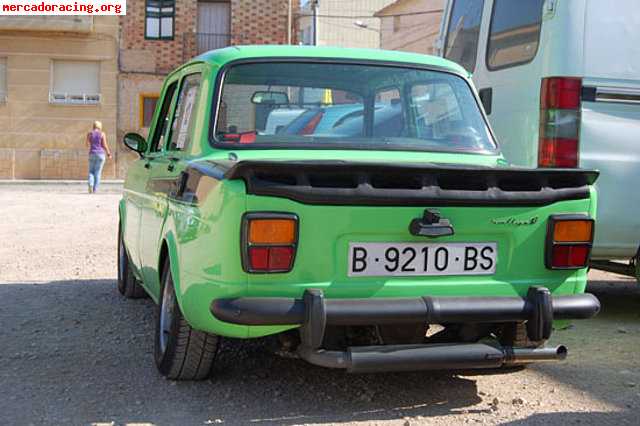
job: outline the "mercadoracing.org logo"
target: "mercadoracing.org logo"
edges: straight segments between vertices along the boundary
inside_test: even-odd
[[[50,15],[126,15],[126,0],[0,0],[0,16],[4,15],[25,16]]]

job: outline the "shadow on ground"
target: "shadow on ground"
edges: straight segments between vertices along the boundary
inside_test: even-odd
[[[475,380],[448,373],[424,373],[356,375],[315,367],[296,359],[281,358],[267,351],[263,342],[226,341],[213,380],[197,383],[172,383],[161,378],[156,372],[152,357],[155,305],[149,300],[125,300],[116,293],[114,280],[86,280],[39,283],[0,283],[0,378],[0,424],[82,424],[113,421],[117,424],[149,422],[159,425],[221,423],[229,424],[266,423],[287,424],[385,420],[413,416],[441,416],[464,413],[490,413],[489,406],[479,396]],[[614,308],[605,308],[605,318],[618,315],[618,309],[628,310],[634,302],[640,308],[639,296],[628,289],[635,296],[620,301],[614,290],[611,296]],[[580,419],[582,414],[559,413],[527,418],[524,423],[562,423],[570,419]],[[568,377],[555,367],[545,367],[544,372],[562,381]],[[611,398],[595,389],[588,389],[599,398]],[[578,379],[570,385],[582,388]],[[609,305],[609,292],[603,300]],[[576,364],[577,375],[584,374]]]
[[[0,337],[2,341],[0,370],[2,394],[7,396],[0,399],[0,424],[68,424],[113,421],[117,424],[143,422],[159,424],[202,424],[208,420],[234,424],[253,422],[286,424],[394,419],[407,415],[442,415],[464,408],[471,412],[489,410],[473,408],[480,401],[474,381],[447,374],[418,374],[346,375],[342,372],[320,369],[296,359],[281,358],[268,352],[260,342],[225,341],[214,380],[197,383],[173,383],[159,378],[152,360],[154,304],[149,300],[124,300],[117,294],[113,280],[90,280],[23,284],[0,284]]]

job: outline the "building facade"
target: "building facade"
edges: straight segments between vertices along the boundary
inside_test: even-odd
[[[191,58],[201,53],[230,45],[251,44],[296,44],[296,16],[299,10],[298,0],[257,0],[253,1],[229,0],[128,0],[127,5],[127,16],[120,16],[120,71],[118,79],[119,102],[118,107],[118,141],[128,132],[136,132],[146,136],[164,78],[169,72]],[[123,177],[128,161],[135,158],[134,154],[125,150],[120,143],[120,158],[128,158],[118,164],[118,174]]]
[[[360,48],[380,48],[381,36],[380,19],[374,16],[377,11],[392,3],[394,0],[303,0],[299,18],[300,38],[301,43],[309,45],[334,46]]]
[[[438,38],[445,0],[398,0],[376,12],[375,16],[381,20],[381,48],[389,50],[397,50],[427,54],[435,54],[436,50],[435,44]]]
[[[4,16],[0,18],[0,179],[78,179],[86,177],[88,160],[85,138],[94,120],[101,120],[111,146],[115,146],[116,131],[118,18],[114,16],[36,16],[32,17]],[[115,176],[117,156],[105,163],[104,176],[109,179]]]

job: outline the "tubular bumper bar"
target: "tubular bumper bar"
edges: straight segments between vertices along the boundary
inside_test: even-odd
[[[564,345],[553,348],[517,348],[479,343],[462,343],[349,347],[344,351],[329,351],[321,349],[326,325],[378,325],[412,323],[436,324],[526,322],[528,338],[534,342],[550,338],[553,319],[585,319],[595,316],[601,307],[598,299],[590,294],[583,294],[552,297],[548,289],[541,287],[530,287],[526,297],[438,297],[359,299],[325,299],[322,290],[306,289],[302,299],[280,298],[243,298],[214,300],[210,308],[213,315],[221,321],[245,325],[300,325],[301,342],[297,353],[308,362],[325,367],[345,369],[350,372],[409,371],[415,370],[448,369],[498,368],[504,365],[514,365],[534,362],[564,360],[568,354]]]
[[[325,299],[322,290],[306,289],[302,299],[284,298],[255,298],[217,299],[212,302],[210,310],[217,319],[229,323],[245,325],[301,325],[306,342],[302,342],[313,348],[320,348],[326,325],[378,325],[412,323],[421,322],[427,324],[527,322],[527,333],[530,340],[537,341],[548,339],[551,333],[552,321],[556,319],[586,319],[594,316],[600,311],[600,304],[597,298],[589,293],[552,297],[548,289],[541,287],[530,287],[526,297],[434,297],[350,299]]]

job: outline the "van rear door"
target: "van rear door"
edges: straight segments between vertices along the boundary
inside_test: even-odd
[[[544,0],[528,0],[524,2],[508,0],[485,0],[476,67],[473,73],[473,80],[479,91],[492,126],[498,139],[502,153],[511,164],[532,167],[537,164],[537,134],[538,130],[540,77],[544,57],[538,54],[543,16]]]
[[[599,198],[598,219],[594,257],[609,258],[621,257],[628,258],[634,255],[640,243],[640,190],[636,189],[640,178],[640,34],[640,3],[635,0],[617,0],[613,3],[599,0],[589,0],[585,12],[584,65],[580,144],[580,167],[599,169],[602,173],[597,185]]]

